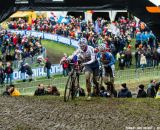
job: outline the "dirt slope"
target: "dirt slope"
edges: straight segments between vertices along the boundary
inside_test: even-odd
[[[63,103],[63,98],[45,97],[24,97],[14,98],[0,97],[0,130],[32,130],[30,129],[37,130],[124,130],[128,127],[154,126],[156,127],[160,126],[160,114],[159,109],[160,101],[152,99],[116,99],[94,98],[90,101],[88,101],[84,98],[79,98],[78,100],[67,103]]]

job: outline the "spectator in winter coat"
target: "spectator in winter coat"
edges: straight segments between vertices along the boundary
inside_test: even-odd
[[[5,70],[7,81],[6,83],[8,84],[8,80],[10,80],[10,84],[12,84],[13,74],[13,70],[11,66],[11,63],[9,62],[7,62],[7,68],[6,66]]]
[[[109,94],[108,97],[117,97],[117,92],[114,87],[114,84],[112,82],[108,82],[107,84],[106,82],[107,88],[107,90],[106,90],[108,93]]]
[[[24,83],[26,80],[25,76],[26,70],[26,66],[25,68],[24,63],[22,63],[20,69],[19,70],[21,73],[21,78],[23,81]]]
[[[20,96],[20,92],[16,89],[14,85],[11,85],[6,87],[6,91],[3,92],[3,96]]]
[[[10,86],[9,90],[8,90],[11,96],[20,96],[21,95],[19,91],[16,89],[14,85],[10,85]]]
[[[121,86],[122,88],[118,94],[118,97],[121,98],[128,98],[132,97],[132,95],[130,91],[128,89],[126,83],[125,83],[121,84]]]
[[[2,62],[0,60],[0,84],[3,84],[5,79],[5,72],[2,65]]]
[[[37,89],[34,94],[34,96],[41,96],[46,94],[47,92],[45,89],[43,84],[39,84]]]
[[[145,54],[141,54],[140,60],[140,64],[143,71],[147,63],[146,58],[144,55]]]
[[[47,73],[47,77],[49,80],[50,76],[51,64],[51,63],[48,59],[47,57],[46,59],[45,68]]]
[[[5,91],[4,91],[2,95],[5,96],[11,96],[9,90],[9,88],[11,87],[7,86]]]
[[[144,89],[144,85],[140,84],[142,85],[137,86],[139,87],[137,98],[143,98],[147,97],[147,94]]]
[[[63,70],[63,75],[66,76],[68,75],[68,71],[70,71],[68,69],[69,65],[67,59],[67,55],[65,53],[64,55],[60,61],[61,66],[62,64]]]
[[[148,84],[147,93],[148,97],[154,98],[156,94],[155,85],[155,81],[153,80],[152,79],[149,85]]]
[[[46,95],[49,95],[60,96],[60,92],[58,90],[56,86],[48,86],[46,93]]]
[[[29,82],[33,81],[32,80],[32,73],[33,75],[32,69],[28,64],[27,62],[25,65],[24,65],[26,69],[26,73],[29,77]]]

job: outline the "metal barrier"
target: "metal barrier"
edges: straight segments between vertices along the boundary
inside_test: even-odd
[[[116,71],[115,83],[118,84],[124,82],[128,83],[132,81],[137,82],[160,78],[160,73],[159,68],[155,69],[156,68],[145,68],[144,70],[140,69],[134,70],[136,69],[132,69],[122,70]],[[18,90],[23,94],[27,94],[30,93],[30,94],[34,92],[38,85],[38,84],[42,83],[47,86],[48,85],[56,85],[60,90],[64,90],[66,82],[67,82],[67,77],[62,77],[58,78],[48,79],[38,80],[30,82],[16,83],[15,85]],[[81,75],[80,78],[80,84],[81,86],[85,86],[85,79],[84,75]],[[0,93],[1,93],[5,90],[5,86],[4,88],[0,89]]]

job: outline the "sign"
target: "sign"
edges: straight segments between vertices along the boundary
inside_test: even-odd
[[[70,39],[65,37],[59,36],[58,35],[57,42],[65,43],[64,44],[70,45]]]
[[[47,75],[44,71],[44,68],[42,67],[38,67],[40,68],[34,68],[32,69],[33,73],[32,77],[43,77]],[[62,74],[63,70],[62,66],[58,64],[55,64],[51,66],[50,74],[53,75],[58,74]],[[22,80],[21,73],[20,71],[16,70],[14,70],[13,75],[13,79],[16,80]],[[28,78],[28,76],[29,75],[25,74],[25,77]]]
[[[44,39],[52,40],[57,41],[58,39],[58,35],[51,34],[47,33],[44,33]]]

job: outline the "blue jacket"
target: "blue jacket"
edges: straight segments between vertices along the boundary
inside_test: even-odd
[[[102,54],[100,56],[102,63],[105,64],[109,65],[110,67],[115,64],[115,60],[113,56],[110,52],[106,52],[103,57]],[[102,62],[104,61],[108,61],[106,63]]]
[[[136,41],[141,41],[141,34],[136,34]]]

